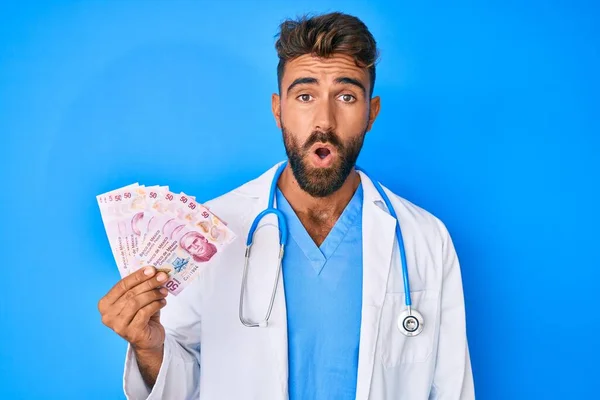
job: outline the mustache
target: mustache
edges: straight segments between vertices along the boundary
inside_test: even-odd
[[[325,131],[327,132],[319,131],[315,131],[311,133],[311,134],[302,147],[304,151],[308,151],[313,144],[320,142],[325,143],[329,143],[335,147],[339,150],[342,150],[344,146],[342,141],[337,134],[333,131]]]

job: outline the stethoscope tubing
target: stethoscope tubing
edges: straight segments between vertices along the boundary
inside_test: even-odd
[[[277,182],[288,162],[283,162],[277,169],[271,184],[267,208],[257,215],[252,224],[248,233],[246,244],[245,258],[241,289],[240,293],[239,312],[240,321],[247,327],[266,327],[272,311],[277,290],[279,279],[281,274],[284,251],[288,236],[288,225],[284,214],[274,207]],[[243,302],[247,281],[247,276],[250,259],[251,250],[256,230],[262,218],[270,214],[276,215],[278,222],[279,240],[280,250],[279,248],[277,271],[267,312],[264,319],[260,322],[254,322],[247,320],[243,317]],[[402,233],[397,215],[388,196],[378,182],[371,180],[386,206],[390,215],[395,219],[395,234],[399,249],[405,295],[405,303],[407,310],[399,316],[398,323],[399,328],[407,337],[416,335],[422,330],[423,319],[421,315],[412,309],[412,304],[405,248]],[[410,331],[403,325],[407,318],[411,318],[419,329]],[[367,172],[358,166],[354,168],[369,177]]]

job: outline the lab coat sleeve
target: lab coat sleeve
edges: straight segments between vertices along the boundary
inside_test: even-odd
[[[200,355],[200,316],[194,294],[193,285],[177,296],[169,296],[167,305],[161,312],[161,322],[165,328],[166,334],[162,364],[154,386],[151,390],[145,383],[142,377],[132,348],[128,345],[123,376],[123,389],[128,400],[190,399],[199,397]]]
[[[440,222],[443,241],[442,247],[443,277],[441,292],[441,308],[438,350],[430,400],[470,400],[475,399],[473,379],[467,338],[463,288],[459,262],[452,240],[445,226]]]

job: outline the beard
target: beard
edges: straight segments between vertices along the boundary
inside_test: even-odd
[[[314,197],[320,198],[328,196],[340,189],[353,169],[363,145],[366,130],[360,135],[351,139],[344,143],[334,131],[314,131],[309,137],[304,144],[300,145],[292,133],[286,129],[282,122],[282,131],[286,153],[294,176],[302,190]],[[308,159],[311,146],[318,142],[330,144],[336,148],[338,157],[330,167],[321,168],[311,167]]]

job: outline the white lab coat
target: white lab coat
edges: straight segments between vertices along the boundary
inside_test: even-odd
[[[406,251],[413,305],[424,317],[424,329],[418,337],[406,337],[397,330],[397,317],[405,309],[401,266],[395,232],[395,220],[390,216],[373,184],[361,173],[364,195],[363,220],[363,280],[362,311],[356,400],[363,400],[467,400],[474,399],[474,389],[465,326],[465,315],[460,267],[451,239],[443,223],[431,214],[385,189],[400,220]],[[142,379],[133,352],[128,347],[125,364],[124,390],[128,399],[283,400],[288,398],[288,374],[286,313],[283,280],[279,278],[277,295],[267,329],[244,327],[239,319],[239,300],[247,233],[256,215],[267,207],[269,191],[276,165],[259,177],[226,194],[206,203],[214,213],[227,222],[239,238],[207,265],[197,280],[176,297],[170,296],[160,318],[167,331],[163,362],[156,383],[150,393]],[[244,314],[249,319],[261,321],[267,310],[275,277],[278,248],[278,233],[274,216],[269,216],[259,225],[252,250]]]

